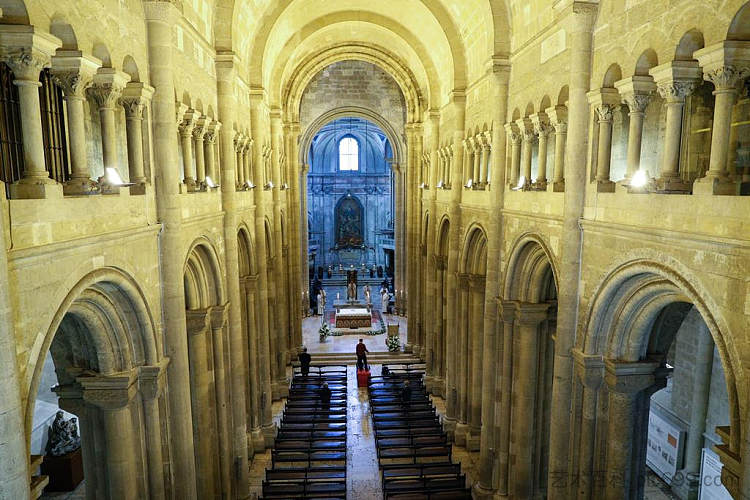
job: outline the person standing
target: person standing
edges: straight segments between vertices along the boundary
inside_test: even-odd
[[[410,385],[408,380],[405,380],[402,387],[401,392],[401,401],[404,406],[409,406],[411,399],[411,394],[412,394]]]
[[[303,346],[302,352],[298,353],[298,358],[300,362],[301,366],[301,370],[302,376],[308,377],[311,360],[311,355],[307,353],[307,348]]]
[[[323,384],[319,391],[321,403],[321,407],[325,407],[326,408],[330,407],[331,391],[329,387],[327,382],[323,382]]]
[[[363,339],[359,339],[359,342],[356,347],[357,363],[357,370],[366,370],[368,369],[366,353],[369,352],[363,342]]]

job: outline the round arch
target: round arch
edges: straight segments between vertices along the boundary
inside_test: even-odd
[[[184,266],[185,296],[186,309],[203,309],[213,305],[220,305],[225,303],[225,296],[223,288],[221,265],[216,253],[215,248],[206,237],[202,237],[193,242],[187,254]]]
[[[552,273],[551,280],[556,290],[558,290],[558,274],[556,262],[548,244],[541,235],[533,233],[525,233],[518,237],[512,245],[503,283],[503,296],[508,300],[515,300],[535,303],[545,301],[546,288],[550,282],[548,273]]]
[[[487,248],[487,238],[485,228],[479,223],[473,223],[467,230],[461,255],[460,268],[462,273],[481,274],[486,274]]]
[[[254,246],[250,231],[244,223],[239,226],[237,231],[238,239],[239,269],[240,277],[257,274],[257,264],[254,258]]]

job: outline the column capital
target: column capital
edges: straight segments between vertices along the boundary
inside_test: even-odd
[[[586,387],[592,389],[598,389],[604,378],[604,370],[605,364],[601,355],[595,354],[587,354],[577,348],[573,348],[571,353],[575,362],[575,371],[581,382]]]
[[[548,318],[548,315],[550,304],[546,303],[537,303],[515,302],[516,312],[516,318],[521,325],[525,325],[532,326],[537,325]]]
[[[136,387],[137,373],[135,369],[130,371],[107,375],[83,375],[76,378],[76,380],[83,388],[83,398],[85,402],[102,409],[109,410],[114,410],[126,407],[136,394]]]
[[[634,394],[650,387],[656,382],[656,377],[655,372],[660,366],[659,362],[647,361],[630,362],[607,359],[604,361],[605,367],[605,380],[611,393]]]
[[[204,115],[197,119],[194,127],[192,133],[193,137],[199,141],[203,141],[204,137],[209,130],[210,123],[212,122],[212,118]]]
[[[200,113],[184,105],[180,105],[178,112],[178,129],[182,137],[190,137],[197,121],[201,117]]]
[[[523,117],[525,118],[520,118],[515,121],[516,124],[524,142],[529,142],[533,140],[534,136],[534,128],[532,123],[529,117]]]
[[[208,125],[208,129],[205,136],[205,140],[210,144],[214,143],[217,135],[218,135],[222,125],[222,123],[216,120],[212,120]]]
[[[209,308],[210,321],[212,329],[218,329],[222,328],[226,325],[228,318],[229,304],[225,304],[223,305],[213,306]]]
[[[553,106],[545,109],[545,113],[549,119],[549,123],[554,127],[556,133],[563,133],[567,131],[567,109],[565,106],[561,106]]]
[[[181,14],[176,0],[143,0],[144,12],[144,16],[147,21],[156,21],[168,24],[171,26],[174,25]]]
[[[154,88],[149,85],[142,82],[128,82],[122,92],[121,102],[126,112],[126,117],[131,118],[142,119],[144,109],[153,96]]]
[[[62,41],[52,35],[39,30],[33,26],[2,24],[0,28],[0,44],[3,48],[3,59],[13,71],[15,80],[39,83],[39,74],[43,68],[49,66],[51,57],[58,48],[62,46]]]
[[[156,365],[140,366],[138,378],[139,387],[142,397],[147,400],[154,399],[161,395],[165,382],[165,375],[169,361],[169,357],[164,357]]]
[[[469,274],[468,279],[469,287],[474,291],[480,292],[484,292],[486,284],[486,278],[484,275],[476,274]]]
[[[653,77],[660,95],[668,102],[683,102],[685,97],[689,95],[695,90],[702,80],[702,71],[697,61],[686,61],[676,60],[650,69],[649,74]]]
[[[536,113],[530,116],[531,121],[534,129],[537,134],[541,137],[547,137],[552,130],[550,125],[549,118],[544,112],[539,112],[541,113]]]
[[[503,321],[507,323],[512,323],[515,321],[517,312],[516,305],[517,301],[508,300],[497,297],[498,311],[498,315]]]
[[[615,88],[619,91],[622,100],[628,107],[631,113],[643,113],[656,89],[656,85],[651,76],[636,76],[631,77],[620,80],[614,83]]]
[[[491,149],[492,145],[492,132],[490,129],[479,134],[479,136],[483,149]]]
[[[80,51],[74,50],[58,50],[56,54],[51,58],[51,71],[56,83],[62,88],[65,97],[85,98],[85,92],[93,84],[93,78],[97,71],[102,65],[101,61],[93,57],[85,55]]]
[[[738,90],[741,84],[750,74],[750,42],[745,41],[725,40],[697,51],[693,55],[703,69],[703,75],[704,79],[713,83],[717,91],[728,90]]]
[[[188,335],[196,335],[204,333],[210,328],[210,317],[208,309],[194,309],[192,310],[186,310],[186,317],[187,331]]]
[[[589,104],[593,106],[598,118],[600,122],[605,122],[612,121],[612,116],[615,106],[620,106],[620,96],[618,91],[615,88],[603,87],[598,89],[592,90],[586,94],[588,99]]]
[[[467,273],[463,273],[457,272],[456,274],[457,282],[458,286],[462,288],[468,288],[469,284],[470,277],[471,275]]]
[[[121,96],[126,84],[130,80],[130,76],[126,73],[110,68],[103,67],[98,69],[93,78],[93,84],[89,90],[89,92],[98,104],[100,108],[113,108]]]

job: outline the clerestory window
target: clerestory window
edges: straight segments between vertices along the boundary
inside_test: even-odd
[[[358,154],[359,148],[358,141],[353,137],[348,136],[341,139],[339,143],[339,171],[358,171]]]

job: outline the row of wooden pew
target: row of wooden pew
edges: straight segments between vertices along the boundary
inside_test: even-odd
[[[347,413],[347,366],[311,366],[309,375],[302,375],[298,367],[294,371],[288,398],[271,455],[271,468],[266,470],[266,477],[263,483],[263,499],[346,499]],[[321,401],[320,391],[325,381],[331,392],[330,402]]]
[[[451,444],[443,431],[440,419],[426,392],[423,382],[424,367],[409,365],[388,366],[390,373],[386,376],[372,377],[368,386],[377,451],[380,466],[384,500],[452,500],[471,499],[470,490],[466,488],[466,476],[462,474],[460,465],[452,462]],[[408,383],[409,391],[404,391],[404,382]]]

